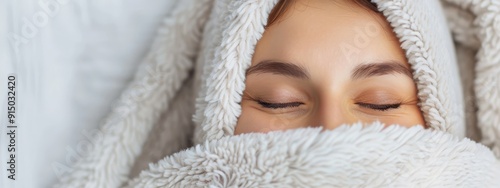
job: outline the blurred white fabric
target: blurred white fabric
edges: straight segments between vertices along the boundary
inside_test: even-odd
[[[71,163],[84,154],[92,142],[91,134],[96,131],[100,121],[109,111],[112,103],[132,78],[137,65],[146,53],[151,44],[157,28],[176,0],[119,1],[114,0],[0,0],[0,137],[0,187],[49,187],[57,180],[58,176],[71,170]],[[7,124],[7,75],[17,73],[17,85],[16,100],[17,104],[16,119],[18,125],[16,143],[16,180],[7,179],[8,174],[6,162],[8,157],[7,146],[9,141],[5,132]]]

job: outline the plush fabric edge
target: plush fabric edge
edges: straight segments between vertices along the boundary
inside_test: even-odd
[[[461,139],[444,132],[425,129],[421,127],[404,128],[397,126],[386,127],[378,122],[364,127],[360,124],[341,127],[332,131],[324,131],[320,128],[305,128],[285,131],[271,132],[267,134],[255,133],[227,137],[217,140],[208,141],[165,158],[141,173],[139,177],[130,181],[128,187],[326,187],[413,187],[500,187],[500,164],[488,148],[467,139]]]
[[[241,107],[239,103],[245,87],[244,83],[246,70],[250,65],[256,43],[261,37],[264,31],[264,27],[269,13],[278,0],[239,0],[235,1],[223,0],[227,6],[217,8],[224,8],[223,13],[224,17],[218,17],[218,23],[222,29],[219,45],[215,51],[215,57],[205,66],[209,66],[208,71],[202,92],[197,99],[197,111],[194,119],[200,128],[196,135],[202,138],[195,138],[195,143],[207,140],[218,139],[226,135],[232,135],[234,131],[234,127],[241,112]]]
[[[420,108],[424,115],[425,120],[428,126],[434,129],[448,132],[463,137],[465,134],[463,97],[460,82],[453,78],[459,78],[458,71],[458,67],[455,57],[454,49],[451,36],[444,17],[444,13],[439,2],[434,0],[418,1],[392,0],[372,0],[386,17],[393,28],[401,43],[401,47],[405,50],[408,60],[412,67],[414,79],[417,85],[420,102]]]

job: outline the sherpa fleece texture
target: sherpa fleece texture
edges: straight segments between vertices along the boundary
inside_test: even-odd
[[[383,124],[375,123],[363,129],[360,124],[340,127],[332,131],[321,132],[322,128],[307,128],[263,134],[255,133],[225,137],[219,140],[209,141],[168,157],[153,165],[147,171],[143,171],[140,176],[131,181],[129,187],[278,187],[423,187],[499,187],[500,163],[486,147],[466,139],[460,140],[446,132],[426,130],[421,127],[406,128],[395,126],[384,128]]]
[[[330,181],[339,185],[395,186],[420,185],[439,186],[444,185],[470,187],[499,187],[498,159],[494,159],[491,150],[467,140],[461,140],[465,129],[463,97],[450,30],[455,42],[476,53],[477,61],[469,62],[475,70],[472,109],[477,105],[477,125],[482,135],[481,142],[492,148],[500,158],[500,73],[500,44],[499,32],[500,8],[496,0],[444,0],[445,9],[435,0],[373,0],[392,26],[412,67],[424,117],[431,130],[395,128],[382,129],[379,124],[363,130],[358,126],[320,133],[318,129],[301,129],[274,133],[231,136],[241,111],[239,103],[244,86],[244,72],[250,64],[254,46],[262,35],[268,14],[278,0],[178,0],[174,9],[166,18],[148,56],[144,59],[133,81],[120,98],[101,128],[102,140],[64,175],[56,187],[121,187],[142,171],[142,175],[134,179],[130,186],[168,186],[172,183],[182,186],[186,185],[222,187],[232,185],[250,186],[276,182],[285,185],[321,186]],[[194,124],[187,120],[195,113],[190,105],[197,93]],[[372,174],[387,174],[386,182]],[[449,11],[456,11],[469,16],[465,17],[455,16]],[[178,151],[189,147],[192,135],[194,147],[184,151]],[[146,163],[157,163],[147,169]],[[448,21],[443,15],[443,10],[447,11]]]
[[[448,12],[455,12],[455,16],[448,14],[450,28],[454,35],[457,42],[476,52],[476,62],[470,62],[474,64],[474,99],[467,101],[470,105],[477,108],[477,126],[480,128],[482,137],[481,142],[486,145],[492,148],[496,155],[500,158],[500,54],[500,2],[496,0],[443,0],[447,3]],[[476,109],[471,109],[471,111],[476,111]]]

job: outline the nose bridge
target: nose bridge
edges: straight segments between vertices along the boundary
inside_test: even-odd
[[[321,125],[326,129],[332,130],[338,127],[343,124],[355,122],[355,118],[351,117],[352,116],[348,108],[348,103],[336,97],[331,96],[327,96],[322,99],[319,111],[319,115],[321,120]]]

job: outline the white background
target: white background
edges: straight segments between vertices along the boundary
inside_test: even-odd
[[[59,0],[0,0],[0,156],[0,188],[19,187],[25,188],[36,187],[49,187],[57,182],[58,174],[65,173],[70,169],[71,163],[82,149],[80,144],[88,142],[89,138],[83,133],[95,131],[103,117],[110,111],[111,105],[133,76],[135,69],[148,50],[159,25],[176,0]],[[16,143],[16,181],[7,180],[7,137],[6,133],[7,119],[7,76],[10,72],[17,74],[17,119],[18,125]]]

